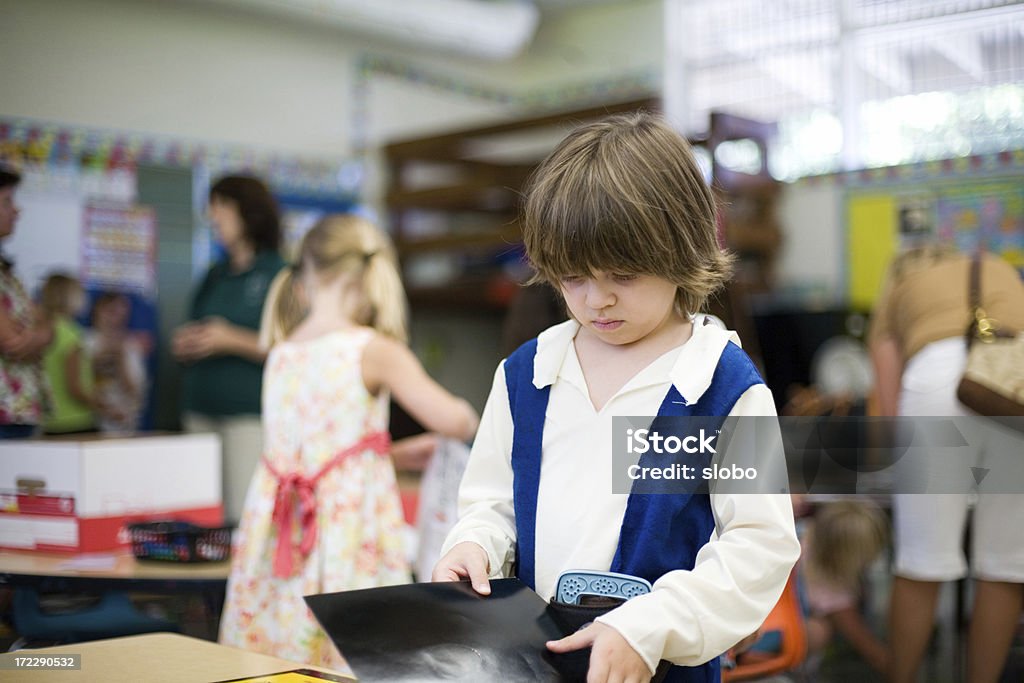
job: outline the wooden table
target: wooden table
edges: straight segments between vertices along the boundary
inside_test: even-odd
[[[213,563],[180,563],[136,560],[130,552],[102,553],[83,555],[8,551],[0,551],[0,585],[31,587],[38,590],[69,593],[82,592],[100,592],[112,590],[168,594],[199,594],[209,615],[214,621],[219,617],[223,606],[230,565],[228,561]]]
[[[0,679],[28,683],[109,683],[123,681],[138,683],[208,683],[248,677],[256,677],[304,668],[335,675],[336,680],[355,681],[350,672],[334,672],[319,667],[309,666],[177,634],[157,633],[0,654],[0,665],[10,665],[14,657],[80,655],[82,667],[78,670],[32,670],[0,669]]]
[[[128,551],[79,555],[70,554],[10,551],[0,551],[0,576],[41,577],[93,580],[107,579],[122,582],[141,582],[149,584],[164,582],[225,582],[228,576],[230,565],[229,561],[210,563],[181,563],[161,561],[139,561]]]

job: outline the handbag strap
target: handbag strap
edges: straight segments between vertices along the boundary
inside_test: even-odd
[[[979,321],[984,317],[984,313],[981,309],[981,252],[977,250],[972,257],[969,268],[968,283],[968,303],[970,311],[970,321],[965,334],[967,346],[969,349],[978,336],[979,328]]]
[[[970,265],[968,298],[971,311],[971,319],[966,335],[967,345],[969,349],[974,341],[991,342],[997,339],[1009,339],[1018,335],[1014,330],[1002,327],[997,320],[990,318],[982,306],[981,295],[981,264],[982,254],[979,250],[974,256]]]
[[[981,305],[981,253],[976,251],[971,261],[969,273],[969,292],[968,297],[969,305],[971,310],[972,320],[976,320],[977,316],[977,311]]]

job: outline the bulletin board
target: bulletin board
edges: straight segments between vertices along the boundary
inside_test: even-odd
[[[81,242],[81,257],[80,278],[88,285],[141,294],[154,299],[156,294],[156,213],[152,207],[134,205],[91,202],[85,206]]]
[[[934,237],[967,253],[973,253],[983,244],[988,250],[1000,255],[1024,274],[1024,184],[1019,177],[949,182],[930,184],[895,186],[891,189],[849,190],[846,202],[847,248],[847,283],[851,306],[865,310],[871,309],[879,293],[888,264],[906,241],[921,237]]]

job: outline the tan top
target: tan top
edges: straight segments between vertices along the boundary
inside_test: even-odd
[[[897,258],[890,267],[872,318],[871,341],[889,337],[895,339],[899,345],[903,359],[908,360],[929,343],[965,334],[972,318],[968,298],[971,256],[956,252],[937,252],[933,250],[907,253]],[[1024,283],[1014,268],[996,255],[986,254],[981,265],[981,303],[989,318],[995,318],[1002,327],[1024,332]]]

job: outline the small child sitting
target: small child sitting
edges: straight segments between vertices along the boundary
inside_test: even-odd
[[[99,428],[105,432],[122,433],[135,431],[138,427],[146,381],[143,350],[138,342],[130,337],[127,327],[131,303],[125,295],[111,292],[100,294],[94,304],[92,314],[92,331],[86,336],[85,348],[92,362],[94,383],[99,415]]]
[[[885,517],[874,505],[856,501],[837,501],[823,504],[807,511],[799,527],[802,553],[798,568],[801,602],[807,636],[808,668],[815,668],[835,635],[841,635],[867,664],[884,676],[889,660],[889,648],[868,626],[860,609],[862,580],[867,569],[883,550],[887,542],[887,525]],[[766,653],[777,653],[780,647],[780,633],[775,631],[759,631],[732,650],[731,657],[741,665]],[[806,507],[796,499],[793,505],[799,516]]]
[[[835,634],[841,635],[870,666],[882,674],[886,671],[889,655],[887,645],[873,633],[865,621],[860,609],[861,583],[866,570],[884,549],[887,542],[887,523],[881,512],[871,504],[854,501],[839,501],[822,505],[814,514],[801,540],[803,555],[800,566],[800,575],[803,580],[806,600],[808,643],[811,656],[823,650]]]

